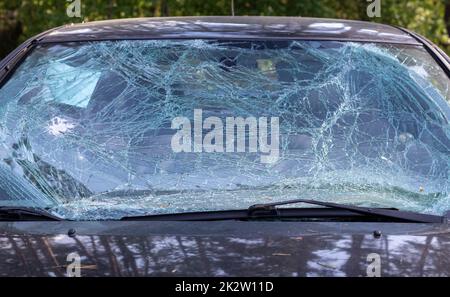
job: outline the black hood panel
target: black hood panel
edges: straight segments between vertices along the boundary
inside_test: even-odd
[[[81,257],[81,276],[366,276],[369,263],[368,256],[376,252],[381,258],[381,276],[450,276],[450,230],[447,225],[350,223],[251,222],[56,222],[4,223],[0,224],[0,276],[66,276],[67,255],[76,251]],[[77,232],[73,238],[67,235],[69,228]],[[381,237],[374,236],[374,230],[381,231]]]

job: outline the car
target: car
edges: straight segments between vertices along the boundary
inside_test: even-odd
[[[450,230],[448,223],[450,204],[450,61],[446,54],[427,39],[406,29],[371,22],[297,17],[229,17],[225,16],[121,19],[67,25],[46,31],[23,43],[0,63],[0,276],[293,276],[450,276]]]

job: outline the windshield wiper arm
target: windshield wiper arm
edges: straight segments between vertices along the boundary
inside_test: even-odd
[[[329,202],[325,202],[309,199],[295,199],[293,200],[289,200],[271,203],[257,204],[250,206],[248,210],[250,215],[260,215],[266,213],[276,213],[277,209],[276,206],[300,203],[305,203],[315,205],[323,206],[331,208],[345,210],[359,214],[386,218],[418,223],[445,223],[449,220],[446,217],[419,213],[392,209],[371,208],[354,206]]]
[[[341,204],[304,199],[296,199],[271,203],[259,204],[253,205],[246,209],[210,211],[187,212],[163,214],[157,214],[122,217],[121,220],[137,220],[160,221],[206,221],[229,220],[279,219],[292,218],[338,218],[361,217],[364,221],[364,217],[369,218],[385,219],[388,221],[403,222],[426,223],[447,223],[447,218],[445,217],[402,211],[395,209],[373,208],[360,207]],[[277,208],[277,206],[290,204],[303,203],[324,206],[326,208]]]
[[[53,215],[46,211],[35,208],[27,207],[12,207],[0,206],[0,221],[25,221],[44,220],[59,221],[62,219]]]

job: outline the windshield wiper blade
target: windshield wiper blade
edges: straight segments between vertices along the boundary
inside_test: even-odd
[[[303,203],[322,206],[337,209],[345,210],[356,213],[369,216],[379,217],[417,223],[447,223],[448,221],[447,217],[418,213],[416,212],[402,211],[394,209],[387,209],[377,208],[361,207],[322,201],[307,199],[292,199],[294,200],[289,200],[271,203],[257,204],[250,206],[248,210],[250,215],[260,215],[266,213],[276,213],[277,209],[276,206],[286,205],[290,204]]]
[[[37,208],[25,207],[10,207],[2,206],[0,209],[0,221],[26,221],[45,220],[58,221],[62,220],[62,219],[49,213],[49,212]]]
[[[292,218],[308,219],[315,218],[343,218],[341,219],[354,218],[364,220],[368,218],[383,219],[390,222],[439,223],[447,223],[447,218],[445,217],[402,211],[395,209],[373,208],[360,207],[341,204],[304,199],[296,199],[271,203],[259,204],[253,205],[246,209],[210,211],[187,212],[163,214],[156,214],[122,217],[121,220],[136,220],[159,221],[206,221],[229,220],[279,219]],[[290,204],[305,203],[322,206],[326,208],[277,208],[277,206]]]

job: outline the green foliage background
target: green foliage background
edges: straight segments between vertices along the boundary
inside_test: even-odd
[[[81,0],[82,18],[71,18],[66,15],[67,0],[0,0],[0,59],[4,56],[21,42],[31,36],[50,28],[69,23],[117,18],[136,17],[169,16],[207,15],[230,15],[231,7],[231,0]],[[337,18],[364,20],[397,25],[411,29],[427,37],[449,52],[450,10],[450,0],[381,0],[381,18],[369,18],[366,13],[367,7],[371,2],[364,0],[234,0],[235,11],[236,15],[298,16]]]

